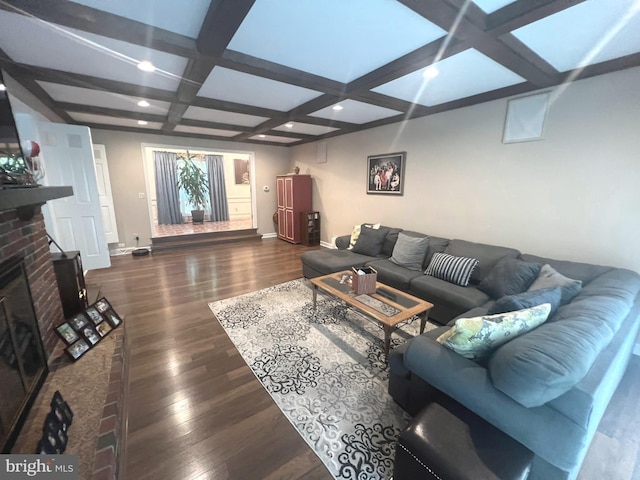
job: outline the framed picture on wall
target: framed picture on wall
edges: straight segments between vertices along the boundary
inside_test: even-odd
[[[236,185],[244,184],[250,184],[249,177],[249,160],[241,159],[234,159],[235,183]]]
[[[405,168],[406,152],[398,152],[389,154],[375,155],[367,157],[367,194],[403,195],[404,183],[404,172]]]

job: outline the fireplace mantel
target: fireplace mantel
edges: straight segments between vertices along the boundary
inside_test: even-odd
[[[71,196],[73,195],[73,190],[71,186],[52,186],[50,187],[42,186],[30,188],[29,187],[15,188],[0,188],[0,211],[16,209],[21,220],[27,220],[31,218],[35,212],[37,207],[53,199]]]

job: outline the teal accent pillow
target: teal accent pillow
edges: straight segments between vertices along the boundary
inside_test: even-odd
[[[541,269],[537,279],[529,286],[528,290],[531,291],[555,287],[561,287],[562,291],[561,305],[564,305],[570,302],[580,291],[582,287],[582,281],[569,278],[564,276],[551,267],[549,264],[545,264]]]
[[[510,295],[504,296],[497,300],[488,310],[487,315],[503,313],[533,307],[545,303],[549,303],[551,307],[549,317],[553,316],[555,312],[560,305],[562,293],[561,287],[556,287],[524,292],[516,295]]]
[[[545,322],[549,315],[551,307],[549,303],[530,308],[501,314],[458,319],[450,330],[438,337],[436,341],[459,354],[472,360],[482,360],[490,356],[496,348],[521,335],[530,331]]]
[[[391,257],[390,261],[396,264],[404,267],[410,270],[421,271],[422,267],[429,243],[429,238],[426,236],[415,236],[400,232]]]
[[[387,228],[374,229],[363,225],[359,236],[352,250],[355,253],[375,257],[380,253],[387,234],[390,230]]]
[[[518,259],[506,257],[500,260],[478,286],[479,289],[495,299],[508,295],[514,295],[526,291],[529,287],[538,277],[543,264],[526,262]]]

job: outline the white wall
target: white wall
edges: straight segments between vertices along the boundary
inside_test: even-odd
[[[568,87],[554,90],[553,101],[548,112],[543,140],[511,144],[501,142],[507,103],[504,99],[327,140],[327,164],[316,164],[316,143],[292,148],[291,161],[314,178],[314,208],[322,213],[322,241],[350,232],[354,223],[376,222],[445,237],[512,246],[524,252],[550,257],[627,267],[640,272],[640,98],[637,87],[640,83],[640,67],[576,82]],[[366,155],[407,151],[404,196],[366,195]]]

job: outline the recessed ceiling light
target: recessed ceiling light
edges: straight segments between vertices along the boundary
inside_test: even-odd
[[[439,70],[433,65],[429,65],[431,66],[426,67],[423,72],[423,77],[426,79],[432,79],[438,76],[439,74]]]
[[[266,135],[262,134],[259,134],[259,138],[266,138]]]
[[[335,111],[339,111],[343,109],[344,107],[340,105],[335,105],[331,108]]]
[[[149,61],[146,60],[141,62],[136,66],[141,70],[147,72],[151,72],[155,71],[156,67]]]
[[[0,91],[6,91],[6,86],[4,84],[0,84]]]
[[[149,123],[146,121],[142,120],[138,120],[138,125],[146,125]]]
[[[137,102],[137,105],[140,107],[149,107],[150,105],[151,104],[147,101],[145,100],[141,100]]]
[[[290,123],[286,123],[285,126],[285,127],[289,128],[293,128],[293,123],[289,122]]]

